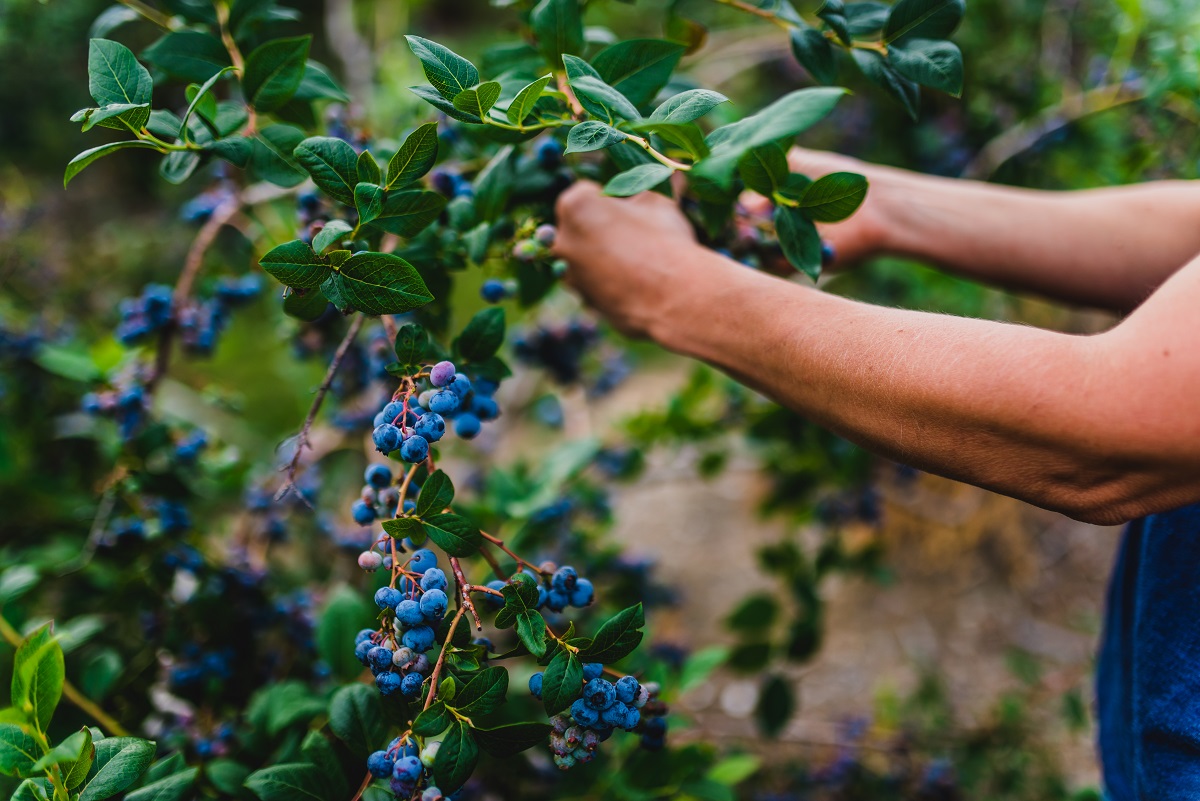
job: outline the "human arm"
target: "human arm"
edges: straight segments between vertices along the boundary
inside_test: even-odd
[[[835,154],[796,148],[788,155],[792,170],[815,177],[837,171],[861,172],[871,184],[862,209],[845,222],[822,227],[822,236],[830,240],[841,258],[852,261],[883,253],[913,257],[961,275],[1008,288],[1031,291],[1069,302],[1128,312],[1200,251],[1200,181],[1164,181],[1101,189],[1056,192],[1032,190],[926,175],[868,163]]]
[[[572,264],[567,277],[586,299],[625,332],[651,338],[670,350],[709,362],[804,415],[875,452],[924,469],[1001,492],[1093,522],[1112,523],[1200,499],[1200,421],[1193,404],[1200,391],[1200,348],[1196,348],[1191,309],[1200,303],[1200,260],[1180,271],[1120,326],[1095,337],[1070,336],[1021,326],[876,307],[837,297],[753,271],[696,244],[684,218],[667,199],[649,194],[628,201],[603,197],[593,185],[573,187],[560,201],[558,251]]]

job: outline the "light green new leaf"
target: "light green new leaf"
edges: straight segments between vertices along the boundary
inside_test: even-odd
[[[463,91],[478,84],[480,76],[477,69],[471,62],[438,43],[413,35],[406,35],[406,39],[412,52],[418,57],[428,81],[443,98],[451,101]]]
[[[425,175],[432,167],[436,161],[438,152],[437,122],[430,122],[419,127],[408,137],[388,162],[386,188],[403,188]]]
[[[500,95],[501,85],[495,81],[488,81],[464,90],[453,98],[453,104],[456,109],[482,119],[495,104]]]
[[[265,113],[277,110],[293,97],[299,87],[304,74],[311,41],[310,35],[269,41],[255,49],[246,59],[245,70],[242,80],[242,88],[248,102],[257,110]]]
[[[215,117],[217,108],[215,99],[209,92],[225,73],[232,71],[234,67],[226,67],[217,72],[205,81],[193,94],[181,122],[180,130],[185,131],[193,113],[206,101],[211,105],[211,113],[204,116],[211,119]]]
[[[134,104],[118,103],[96,108],[82,109],[71,116],[71,121],[82,123],[82,130],[87,131],[97,125],[112,129],[136,131],[141,129],[148,122],[150,115],[149,104]]]
[[[72,734],[40,758],[33,766],[33,770],[44,772],[55,766],[63,766],[63,773],[70,773],[72,766],[84,759],[85,755],[90,757],[92,750],[92,738],[90,730],[85,727],[79,731]],[[86,775],[87,768],[83,770]]]
[[[464,122],[479,124],[483,121],[474,115],[461,111],[454,107],[453,103],[440,94],[433,88],[429,86],[410,86],[409,90],[451,118]]]
[[[15,655],[11,688],[12,705],[26,714],[33,725],[40,731],[45,732],[48,728],[53,713],[61,697],[64,678],[64,660],[61,646],[52,633],[52,623],[47,623],[24,640]]]
[[[531,113],[543,92],[553,78],[553,74],[547,74],[527,85],[521,89],[510,104],[506,112],[506,116],[510,123],[520,126]]]
[[[604,194],[617,197],[625,197],[635,195],[653,188],[669,178],[673,172],[671,168],[658,163],[649,163],[640,165],[614,176],[605,186],[603,190]]]

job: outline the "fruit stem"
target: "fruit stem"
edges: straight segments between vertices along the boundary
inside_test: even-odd
[[[423,711],[429,708],[436,696],[438,687],[438,680],[455,631],[459,622],[467,609],[466,605],[460,603],[449,629],[438,658],[430,677],[431,685],[423,707]]]

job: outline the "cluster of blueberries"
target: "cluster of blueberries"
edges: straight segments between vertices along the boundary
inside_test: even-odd
[[[586,353],[598,340],[598,331],[593,323],[579,318],[560,326],[540,327],[517,335],[513,341],[514,355],[523,363],[544,368],[561,384],[569,384],[578,381],[581,375],[581,362]]]
[[[91,415],[111,418],[116,421],[123,439],[129,439],[140,430],[147,417],[149,409],[149,400],[142,384],[135,380],[123,388],[107,391],[86,393],[82,398],[81,407],[83,411]]]
[[[542,224],[537,227],[532,237],[519,240],[513,245],[512,256],[518,261],[529,263],[550,257],[551,253],[550,249],[553,245],[557,234],[555,226],[548,224]]]
[[[661,714],[666,708],[653,699],[658,690],[655,684],[641,685],[633,676],[624,676],[614,683],[602,678],[603,664],[588,663],[583,666],[582,695],[572,703],[568,713],[559,714],[550,720],[553,727],[550,744],[556,766],[563,770],[592,760],[599,744],[609,738],[617,728],[627,731],[642,730],[643,744],[649,748],[662,748],[666,727]],[[543,673],[534,673],[529,682],[530,693],[539,700],[542,695]]]
[[[499,408],[493,396],[498,387],[495,382],[480,378],[473,383],[465,374],[458,372],[452,362],[442,361],[431,367],[428,378],[431,387],[418,395],[416,405],[407,405],[403,400],[392,400],[374,418],[373,442],[378,451],[387,455],[399,450],[401,460],[416,464],[422,462],[428,457],[430,445],[440,440],[445,435],[447,418],[454,420],[454,433],[465,439],[472,439],[480,433],[482,422],[498,418]]]
[[[386,750],[379,750],[369,755],[367,762],[368,771],[374,778],[388,778],[392,792],[400,799],[409,799],[425,778],[440,748],[440,742],[432,742],[419,750],[415,741],[396,739],[391,742]],[[457,799],[462,791],[446,796],[435,786],[431,784],[425,788],[420,796],[421,801],[442,801],[446,799]]]
[[[538,582],[538,609],[546,609],[553,612],[563,612],[568,606],[580,608],[590,605],[594,599],[594,590],[592,582],[585,578],[580,578],[572,566],[563,566],[546,572],[552,575],[548,583],[541,580],[541,576],[528,569],[522,571]],[[504,605],[504,599],[495,595],[489,594],[486,600],[493,606],[500,607]],[[500,592],[507,582],[499,580],[492,580],[485,586]]]
[[[425,655],[435,644],[436,630],[448,609],[447,580],[444,572],[438,568],[436,555],[427,548],[414,551],[408,562],[408,571],[421,576],[417,582],[406,576],[402,577],[398,587],[384,586],[376,592],[374,599],[378,607],[384,611],[384,625],[380,631],[365,629],[358,633],[355,643],[355,656],[375,674],[377,687],[384,696],[398,692],[405,697],[413,698],[419,695],[425,678],[432,670],[432,665]],[[379,556],[378,552],[370,551],[366,553]]]
[[[360,498],[351,505],[351,515],[355,522],[363,526],[369,525],[378,518],[392,518],[396,516],[400,503],[400,490],[393,485],[394,475],[385,465],[373,464],[366,469],[364,476],[364,484]],[[372,554],[382,560],[378,552],[368,551],[359,558],[359,565],[370,572],[383,565],[381,561],[376,565],[368,555]],[[406,494],[414,497],[420,491],[420,485],[410,481]],[[415,509],[415,502],[410,498],[405,498],[403,509],[406,514]]]
[[[174,309],[171,287],[160,284],[148,284],[139,296],[122,300],[119,306],[121,319],[115,333],[120,343],[130,346],[143,342],[173,322],[179,325],[180,338],[185,350],[196,355],[210,355],[214,349],[218,335],[226,326],[232,309],[248,304],[262,293],[263,283],[261,276],[253,274],[242,277],[224,277],[218,283],[212,298],[191,301],[178,310]]]

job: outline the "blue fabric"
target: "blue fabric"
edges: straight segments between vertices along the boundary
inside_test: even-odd
[[[1103,639],[1099,652],[1096,684],[1100,755],[1107,795],[1114,801],[1176,801],[1200,799],[1200,504],[1131,522],[1125,533],[1109,588]]]

